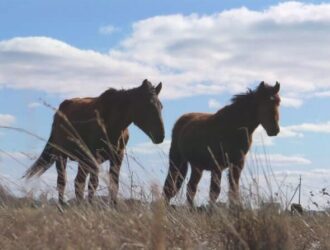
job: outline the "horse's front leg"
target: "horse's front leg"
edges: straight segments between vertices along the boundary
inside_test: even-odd
[[[75,179],[75,194],[78,202],[82,202],[84,198],[84,190],[85,186],[86,178],[88,174],[88,168],[85,163],[81,162],[79,162],[78,165],[78,171],[77,175]]]
[[[230,188],[229,193],[229,197],[230,203],[239,203],[240,199],[239,194],[239,181],[242,169],[243,169],[244,163],[244,156],[241,152],[239,158],[238,156],[233,159],[231,159],[231,163],[229,167],[229,184]]]
[[[196,194],[197,188],[197,186],[202,176],[202,170],[200,169],[196,166],[192,164],[191,165],[191,174],[187,187],[187,191],[186,195],[188,203],[192,208],[194,205],[193,201]]]
[[[124,149],[123,149],[119,151],[118,150],[115,156],[110,160],[110,164],[109,179],[109,190],[111,202],[114,204],[117,204],[117,197],[119,186],[119,175],[121,166],[124,156]]]
[[[218,169],[211,171],[211,179],[210,190],[209,197],[211,206],[212,205],[214,205],[219,196],[221,188],[221,181],[222,171]]]
[[[99,176],[98,178],[99,170],[99,165],[97,165],[95,164],[93,168],[90,168],[90,176],[88,188],[88,200],[91,204],[94,197],[95,192],[97,189],[99,182]]]

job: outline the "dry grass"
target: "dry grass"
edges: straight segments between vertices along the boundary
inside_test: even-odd
[[[159,201],[151,203],[121,201],[116,210],[99,201],[92,206],[88,205],[72,205],[64,209],[60,209],[55,205],[49,204],[46,200],[37,203],[30,199],[17,199],[1,188],[0,193],[0,249],[330,249],[330,220],[328,216],[323,214],[311,216],[293,216],[284,212],[279,214],[270,209],[257,210],[245,209],[229,209],[217,207],[210,209],[192,211],[185,207],[167,208]]]

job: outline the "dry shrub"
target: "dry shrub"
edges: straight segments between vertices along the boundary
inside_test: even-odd
[[[3,187],[5,186],[0,185],[0,205],[3,205],[1,206],[11,203],[14,198],[7,188]]]
[[[235,207],[228,208],[224,206],[214,207],[205,207],[201,209],[191,209],[186,206],[182,206],[174,208],[166,207],[162,202],[156,189],[152,190],[155,201],[149,202],[138,200],[119,200],[117,208],[112,208],[103,196],[95,200],[94,205],[70,203],[69,207],[60,209],[56,204],[47,200],[45,195],[37,201],[29,197],[19,198],[13,196],[5,187],[0,187],[0,249],[234,249],[271,249],[330,249],[330,217],[325,213],[297,215],[293,216],[289,213],[284,212],[280,213],[270,205],[258,210],[249,208]]]
[[[184,206],[174,209],[165,207],[160,200],[151,204],[147,203],[127,202],[121,201],[116,209],[102,205],[73,205],[62,210],[53,205],[43,204],[39,207],[24,206],[20,207],[2,206],[0,210],[0,249],[329,249],[330,229],[330,220],[327,215],[303,216],[292,216],[286,213],[279,214],[267,209],[262,210],[215,208],[204,211],[192,210]]]
[[[264,211],[241,210],[235,211],[234,215],[231,215],[232,221],[232,230],[227,233],[226,249],[254,249],[258,250],[267,249],[292,249],[289,226],[286,219],[285,215],[281,215],[273,212],[274,211]]]
[[[156,197],[156,201],[152,202],[151,207],[152,217],[151,221],[150,240],[150,247],[151,249],[160,250],[164,250],[166,249],[165,244],[165,208],[158,191],[156,186],[155,185],[152,189],[153,197]]]

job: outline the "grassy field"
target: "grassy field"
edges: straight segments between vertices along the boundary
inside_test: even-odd
[[[46,200],[37,201],[27,198],[16,199],[2,188],[0,199],[0,249],[330,249],[330,218],[327,214],[307,215],[291,215],[287,212],[277,213],[274,209],[266,208],[261,210],[243,209],[229,209],[224,207],[202,208],[193,211],[185,207],[167,208],[159,201],[148,203],[143,203],[139,201],[120,201],[116,209],[112,208],[103,202],[96,200],[93,205],[83,204],[77,205],[73,204],[62,209]]]

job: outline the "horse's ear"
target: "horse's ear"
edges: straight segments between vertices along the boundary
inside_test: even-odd
[[[150,84],[148,80],[149,79],[145,79],[142,83],[141,87],[142,86],[148,86]]]
[[[277,94],[279,92],[280,88],[280,83],[276,81],[276,83],[274,87],[274,94]]]
[[[159,95],[160,92],[162,88],[162,82],[161,82],[156,86],[155,90],[157,95]]]
[[[259,86],[257,88],[257,92],[262,95],[263,94],[264,94],[266,87],[266,85],[264,81],[263,81],[261,82],[260,82]]]

